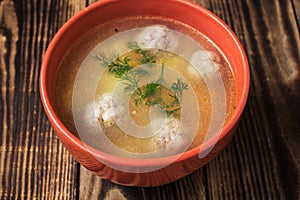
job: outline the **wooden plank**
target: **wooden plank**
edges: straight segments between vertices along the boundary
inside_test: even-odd
[[[133,187],[123,186],[109,182],[110,181],[103,180],[83,167],[81,167],[80,174],[80,188],[79,199],[115,199],[125,199],[129,200],[142,199],[155,199],[159,200],[174,199],[198,199],[196,198],[204,199],[206,195],[204,179],[204,170],[199,170],[185,178],[169,184],[157,187],[149,187],[145,188],[139,187]]]
[[[39,96],[39,71],[43,55],[51,39],[62,24],[73,15],[85,6],[79,1],[69,1],[65,3],[61,1],[33,1],[29,3],[26,1],[0,1],[0,76],[1,88],[0,109],[0,179],[0,199],[75,199],[77,192],[78,165],[58,140],[50,126],[43,110]]]
[[[219,154],[217,158],[201,169],[190,175],[173,183],[158,187],[142,188],[121,186],[101,179],[85,169],[77,164],[55,136],[45,115],[39,98],[38,75],[43,55],[51,39],[62,24],[77,12],[86,6],[92,4],[95,0],[82,1],[78,0],[62,1],[55,0],[41,1],[14,1],[2,0],[0,4],[0,81],[1,85],[0,110],[0,199],[300,199],[299,156],[300,149],[299,126],[300,113],[299,102],[300,93],[299,76],[300,64],[299,47],[299,1],[295,0],[270,1],[260,0],[233,1],[201,0],[193,0],[212,11],[226,22],[234,31],[242,42],[248,56],[251,70],[251,88],[248,103],[235,136],[226,149]]]
[[[292,6],[292,10],[289,10],[289,12],[295,16],[296,16],[298,29],[299,31],[300,27],[300,1],[298,0],[292,0],[291,2]]]

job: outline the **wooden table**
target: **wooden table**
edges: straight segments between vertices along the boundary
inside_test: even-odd
[[[0,81],[1,85],[0,96],[0,199],[133,199],[290,199],[300,199],[300,57],[300,43],[299,39],[300,25],[300,0],[200,0],[194,1],[210,10],[222,19],[234,30],[244,47],[248,57],[251,70],[251,87],[248,102],[235,135],[229,145],[211,162],[187,177],[170,184],[158,187],[146,188],[128,187],[117,185],[97,177],[79,165],[64,148],[54,133],[44,112],[39,95],[39,72],[43,56],[50,41],[61,26],[72,16],[85,7],[94,2],[94,0],[30,0],[0,0]]]

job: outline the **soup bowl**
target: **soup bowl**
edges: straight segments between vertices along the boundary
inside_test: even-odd
[[[79,163],[102,178],[106,179],[115,183],[131,186],[155,186],[165,184],[181,178],[191,173],[200,168],[214,158],[228,143],[233,135],[246,103],[249,87],[249,69],[247,59],[242,46],[233,32],[225,23],[209,11],[196,4],[186,0],[153,0],[149,1],[131,0],[101,0],[84,9],[73,17],[62,26],[53,39],[47,50],[42,63],[40,75],[40,94],[44,109],[57,136],[62,143]],[[90,30],[101,24],[113,19],[127,17],[130,16],[156,16],[169,18],[180,22],[194,28],[212,41],[224,55],[229,63],[236,82],[236,103],[235,110],[220,131],[208,140],[197,146],[178,155],[155,158],[127,158],[110,154],[91,147],[83,142],[76,134],[72,133],[63,122],[60,118],[55,107],[55,82],[60,64],[70,47],[82,36]]]

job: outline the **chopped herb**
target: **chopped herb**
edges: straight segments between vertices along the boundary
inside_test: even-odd
[[[122,57],[117,56],[110,58],[101,52],[96,58],[99,62],[100,60],[104,66],[108,67],[108,71],[112,73],[125,85],[124,92],[134,92],[134,102],[136,106],[142,103],[148,106],[152,106],[157,105],[169,116],[178,117],[178,111],[180,111],[180,105],[182,94],[184,90],[188,89],[188,84],[183,82],[179,78],[168,89],[171,90],[169,95],[173,100],[166,102],[166,100],[163,100],[161,96],[161,86],[164,81],[164,62],[161,66],[161,70],[159,78],[155,81],[146,84],[141,86],[140,83],[140,79],[144,77],[149,75],[149,70],[145,69],[134,69],[134,66],[130,64],[130,58],[125,56],[121,58]],[[135,50],[136,53],[140,54],[139,64],[149,64],[151,65],[156,62],[154,56],[152,56],[150,50],[144,50],[140,48],[136,41],[132,41],[127,44],[129,49]]]
[[[100,53],[98,56],[94,56],[97,61],[101,61],[103,66],[107,66],[109,68],[109,72],[113,73],[117,78],[121,78],[123,74],[124,74],[135,67],[130,64],[130,58],[126,57],[122,58],[118,56],[111,57],[107,57],[104,53]],[[153,55],[150,55],[150,51],[148,50],[144,50],[139,47],[136,41],[131,41],[133,42],[128,42],[127,46],[131,49],[137,51],[135,52],[141,55],[141,58],[137,61],[139,61],[139,64],[147,64],[152,67],[152,64],[156,63],[155,59]]]
[[[138,81],[136,70],[131,70],[121,76],[120,79],[126,87],[123,89],[126,91],[134,91],[140,96],[142,96],[143,95],[139,85],[139,79]]]
[[[141,49],[137,43],[136,41],[129,41],[127,44],[127,46],[128,48],[133,50],[137,50]]]
[[[109,72],[113,73],[118,78],[122,77],[123,75],[124,74],[133,68],[129,63],[130,59],[126,57],[123,58],[125,59],[121,59],[119,56],[118,58],[109,65],[108,64],[109,70]]]
[[[99,55],[95,57],[97,60],[102,62],[102,65],[107,66],[109,71],[110,72],[114,74],[116,78],[121,78],[123,74],[124,74],[133,68],[134,67],[129,64],[130,60],[128,57],[124,57],[123,59],[118,56],[111,58],[106,57],[106,55],[102,53],[99,54]]]
[[[130,41],[129,43],[128,41],[127,47],[130,49],[134,50],[143,57],[140,59],[139,60],[140,64],[149,64],[147,65],[152,66],[152,64],[156,63],[155,58],[154,60],[154,56],[150,55],[150,51],[149,50],[145,50],[140,48],[136,41]]]
[[[157,81],[146,84],[144,86],[140,86],[139,84],[139,80],[138,76],[143,76],[148,73],[146,73],[144,70],[137,69],[139,70],[131,70],[121,76],[120,79],[126,86],[124,89],[125,92],[130,91],[135,91],[135,93],[139,96],[138,99],[135,99],[135,104],[137,105],[141,103],[144,100],[154,95],[157,91],[160,85],[160,83],[163,79],[164,69],[164,64],[162,64],[162,68],[160,76],[158,80]],[[146,104],[147,105],[151,104],[146,101],[145,105]]]
[[[178,101],[179,103],[181,100],[182,96],[182,92],[187,89],[188,89],[188,84],[181,81],[182,80],[178,78],[177,81],[178,82],[173,83],[171,87],[171,89],[174,93],[174,95],[169,95]]]
[[[152,82],[153,83],[150,83],[146,84],[143,88],[143,95],[140,97],[143,99],[153,96],[156,92],[158,88],[160,85],[160,84]]]
[[[139,96],[138,98],[134,99],[135,104],[136,106],[144,101],[145,101],[145,105],[151,106],[156,105],[151,102],[149,98],[155,95],[157,92],[160,86],[160,84],[154,83],[148,83],[148,84],[141,86],[143,87],[138,88],[136,92]]]
[[[103,67],[104,66],[107,66],[111,64],[118,56],[109,58],[103,53],[98,53],[100,54],[94,57],[96,61],[98,61],[102,62]]]

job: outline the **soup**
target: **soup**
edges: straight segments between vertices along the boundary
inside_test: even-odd
[[[57,75],[56,86],[56,110],[60,118],[69,129],[87,144],[104,152],[126,157],[154,158],[176,154],[193,148],[212,137],[217,133],[231,115],[235,107],[235,80],[226,58],[218,48],[206,37],[194,29],[180,22],[165,18],[149,16],[116,19],[100,25],[87,33],[72,46],[62,61]]]

